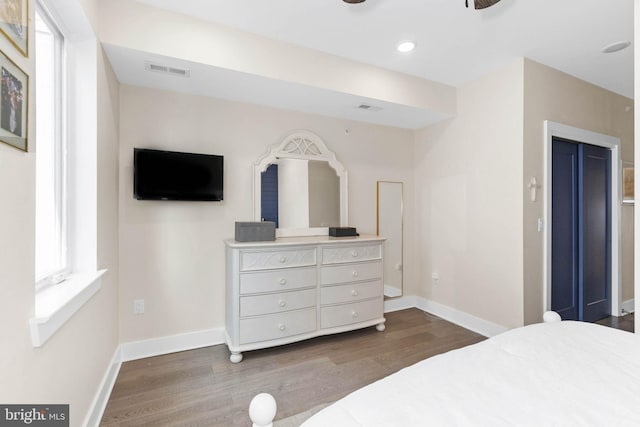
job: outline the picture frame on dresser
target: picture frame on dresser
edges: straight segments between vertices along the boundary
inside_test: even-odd
[[[28,120],[28,100],[29,84],[28,75],[3,52],[0,50],[0,141],[23,151],[28,151],[28,140],[27,136],[28,128],[27,124]]]
[[[0,31],[23,56],[28,57],[28,19],[29,13],[28,0],[0,0]]]

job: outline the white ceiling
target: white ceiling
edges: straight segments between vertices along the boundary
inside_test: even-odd
[[[633,47],[613,54],[602,54],[601,49],[614,42],[633,39],[633,0],[503,0],[487,10],[465,9],[465,0],[368,0],[364,3],[351,5],[338,0],[139,0],[137,1],[274,39],[454,86],[459,86],[520,57],[526,57],[628,97],[633,98]],[[209,68],[209,73],[227,73],[227,83],[206,93],[211,96],[341,117],[409,128],[416,128],[438,119],[419,109],[386,107],[374,114],[365,114],[353,108],[363,101],[345,95],[249,75],[231,76],[232,71]],[[137,61],[150,60],[142,53],[108,46],[107,52],[119,79],[125,83],[153,86],[148,73],[139,79],[128,68]],[[397,42],[409,39],[417,43],[417,49],[408,55],[395,51]]]

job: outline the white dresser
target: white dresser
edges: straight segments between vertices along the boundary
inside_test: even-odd
[[[384,330],[383,301],[383,238],[376,236],[362,236],[355,238],[334,238],[326,236],[278,238],[273,242],[261,242],[241,243],[232,239],[226,241],[226,324],[227,344],[231,353],[230,360],[236,364],[242,360],[241,352],[285,344],[322,335],[332,334],[375,325],[379,331]]]

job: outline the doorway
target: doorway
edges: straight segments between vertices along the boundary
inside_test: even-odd
[[[554,272],[558,275],[557,266],[558,260],[581,255],[577,253],[570,254],[559,252],[564,249],[556,247],[554,252],[553,236],[554,232],[553,213],[553,206],[562,202],[553,198],[553,139],[559,140],[570,141],[574,144],[580,143],[595,147],[598,156],[602,157],[600,147],[609,155],[608,168],[602,172],[609,176],[609,196],[605,203],[605,208],[608,213],[609,224],[603,227],[610,233],[607,238],[610,242],[608,253],[596,255],[589,255],[583,254],[582,272],[578,269],[571,272],[578,283],[581,275],[592,273],[583,269],[592,267],[589,259],[598,259],[603,256],[609,259],[607,270],[603,273],[610,286],[609,300],[601,303],[608,306],[606,310],[614,316],[621,316],[620,243],[620,179],[620,139],[549,121],[545,121],[544,169],[544,216],[542,222],[546,226],[539,228],[544,234],[544,250],[543,267],[544,271],[543,302],[544,310],[551,310],[553,292],[552,285]],[[579,297],[580,290],[573,288],[571,298],[575,298],[576,311],[581,303]],[[594,301],[603,299],[598,297],[586,303],[587,306]],[[574,237],[579,240],[580,235],[565,237],[570,240]],[[583,309],[583,317],[587,321],[591,316],[589,312],[585,318]],[[573,229],[576,234],[580,231]],[[584,224],[589,228],[593,226]],[[554,259],[556,264],[554,271]]]
[[[551,309],[559,314],[563,320],[575,320],[593,322],[611,315],[611,213],[611,149],[582,143],[557,137],[552,137],[552,182],[551,193],[552,203],[551,226],[552,231],[551,288]]]

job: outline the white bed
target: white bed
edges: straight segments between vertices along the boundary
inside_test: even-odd
[[[512,330],[477,344],[429,358],[354,392],[319,412],[304,423],[303,427],[354,426],[572,426],[640,426],[640,336],[606,327],[587,323],[566,321],[538,324]],[[270,425],[268,410],[253,402],[250,414],[255,426]]]

